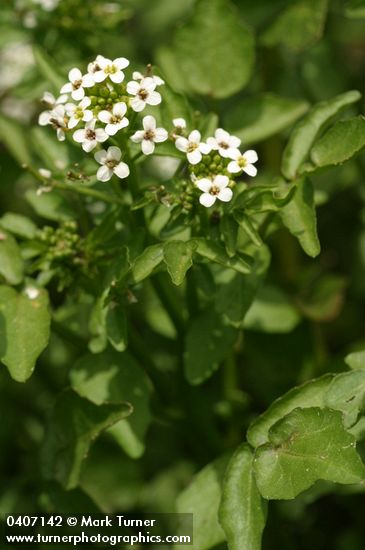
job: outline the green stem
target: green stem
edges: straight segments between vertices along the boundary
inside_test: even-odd
[[[172,294],[169,290],[169,283],[163,280],[161,276],[163,274],[157,274],[150,279],[153,287],[160,301],[164,307],[170,318],[175,328],[177,334],[178,340],[180,340],[185,331],[185,323],[183,317],[181,313],[181,309],[178,303],[174,298]]]
[[[97,190],[87,187],[79,187],[75,185],[71,185],[63,183],[52,181],[51,186],[57,189],[65,190],[78,193],[79,194],[87,196],[90,196],[99,200],[113,204],[117,203],[123,205],[124,205],[124,201],[120,198],[113,195],[109,195]]]

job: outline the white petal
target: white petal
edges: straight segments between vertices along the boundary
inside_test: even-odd
[[[150,115],[143,117],[143,122],[142,122],[144,130],[146,131],[151,130],[155,130],[156,126],[156,121],[154,117]]]
[[[107,75],[102,70],[98,70],[93,74],[93,78],[96,83],[99,83],[104,81],[107,77]]]
[[[162,100],[160,93],[153,91],[152,92],[151,91],[146,99],[146,103],[153,106],[160,104]]]
[[[210,153],[212,149],[210,145],[206,143],[200,143],[199,146],[199,151],[204,154],[208,154]]]
[[[241,143],[241,139],[235,136],[231,136],[229,140],[229,144],[231,148],[236,149],[240,147]]]
[[[221,128],[218,128],[215,132],[215,138],[216,138],[218,142],[228,142],[230,136],[228,132]]]
[[[197,130],[195,130],[190,133],[188,138],[190,142],[196,143],[200,143],[201,139],[201,135],[199,131]]]
[[[241,169],[237,162],[233,160],[228,164],[227,168],[230,173],[238,173],[242,170]]]
[[[105,164],[105,163],[107,159],[107,152],[104,150],[99,150],[101,151],[97,151],[94,155],[95,160],[100,164]]]
[[[98,142],[103,142],[107,140],[109,136],[108,135],[103,129],[99,128],[95,130],[96,140]]]
[[[84,97],[85,93],[83,88],[81,87],[77,89],[72,91],[71,95],[74,100],[78,101],[82,99]]]
[[[257,152],[253,150],[247,150],[243,155],[247,162],[247,163],[251,164],[257,162],[258,158]]]
[[[53,106],[56,102],[54,95],[51,93],[46,91],[43,95],[41,101],[51,106]]]
[[[212,148],[210,149],[217,150],[219,147],[217,141],[214,137],[208,137],[207,140],[207,144]]]
[[[111,59],[103,57],[102,57],[97,60],[98,65],[103,69],[104,69],[108,66],[112,65],[112,63]]]
[[[127,110],[127,105],[123,102],[119,102],[115,104],[113,108],[113,114],[122,117],[124,116]]]
[[[71,83],[66,83],[68,84],[63,85],[60,91],[61,94],[67,94],[72,92],[73,88]]]
[[[77,81],[82,79],[82,75],[81,71],[77,68],[74,68],[70,70],[68,74],[68,77],[71,83],[72,82]],[[61,92],[62,94],[62,91]]]
[[[136,97],[131,101],[131,105],[132,109],[136,112],[140,112],[143,111],[146,105],[145,101],[142,100]]]
[[[85,110],[84,113],[82,120],[85,122],[90,122],[93,118],[94,117],[93,112],[89,110]]]
[[[84,142],[86,138],[86,134],[85,129],[78,129],[80,130],[76,130],[73,134],[73,138],[76,142],[81,143],[83,143]]]
[[[127,164],[123,162],[121,162],[114,168],[114,172],[119,178],[123,179],[129,176],[130,170]]]
[[[129,66],[130,63],[129,60],[123,57],[120,57],[113,60],[113,63],[117,68],[121,70],[124,69]]]
[[[71,116],[68,122],[68,128],[72,129],[76,127],[78,125],[79,121],[79,119],[75,117]]]
[[[134,71],[132,74],[133,80],[142,80],[144,78],[142,74],[138,71]]]
[[[168,132],[163,128],[158,128],[155,130],[155,134],[154,141],[157,143],[163,142],[167,140],[168,138]]]
[[[139,143],[143,140],[144,136],[144,131],[140,130],[141,131],[136,131],[135,134],[130,137],[131,140],[135,143]]]
[[[234,160],[236,160],[240,157],[242,156],[239,150],[238,149],[230,148],[228,150],[228,157]]]
[[[120,122],[118,126],[119,126],[119,129],[122,129],[128,126],[129,124],[129,120],[127,118],[123,118],[121,122]]]
[[[87,140],[82,143],[82,147],[85,152],[90,152],[96,147],[97,143],[97,141],[95,140]]]
[[[175,142],[175,145],[177,149],[183,152],[187,152],[189,144],[188,140],[186,138],[182,137],[178,137]]]
[[[111,146],[108,148],[107,155],[108,160],[114,160],[118,161],[120,160],[122,155],[121,150],[119,147],[113,146]]]
[[[51,123],[50,122],[51,115],[50,111],[42,111],[44,112],[40,113],[38,120],[39,125],[44,126],[45,126]]]
[[[190,164],[195,165],[199,163],[201,161],[202,157],[202,156],[199,150],[197,149],[193,151],[188,153],[187,152],[187,157]]]
[[[243,166],[243,171],[249,175],[253,177],[255,177],[257,174],[257,169],[254,165],[250,164],[247,164],[244,168]]]
[[[67,94],[62,94],[64,95],[61,95],[57,98],[56,103],[57,104],[63,104],[67,102],[68,98]]]
[[[87,74],[83,76],[82,81],[82,86],[87,88],[90,87],[94,86],[95,82],[93,77],[91,75]]]
[[[196,186],[202,191],[206,193],[208,193],[210,190],[212,186],[212,182],[210,179],[206,178],[202,178],[202,179],[196,181]]]
[[[201,204],[206,207],[210,207],[214,204],[216,200],[216,196],[208,193],[204,193],[200,196],[199,200],[200,204]]]
[[[146,155],[149,155],[153,153],[155,148],[155,145],[153,141],[149,140],[143,140],[141,145],[143,153]]]
[[[132,95],[136,95],[139,91],[140,89],[140,85],[139,83],[134,81],[131,81],[127,83],[127,87],[126,88],[128,93]]]
[[[110,136],[114,136],[118,131],[119,129],[117,124],[107,124],[105,128],[105,132]]]
[[[119,72],[109,74],[109,78],[113,81],[112,82],[120,84],[124,80],[125,76],[125,75],[122,71],[117,71]]]
[[[223,189],[222,189],[217,196],[218,199],[223,202],[228,202],[232,199],[233,193],[231,189],[227,187]]]
[[[109,123],[112,116],[110,112],[106,110],[103,110],[99,112],[98,117],[100,121],[106,124],[108,124]]]
[[[108,167],[104,165],[98,169],[96,176],[99,181],[104,181],[102,182],[108,181],[110,180],[113,174],[113,170]]]
[[[219,149],[219,153],[221,156],[221,157],[225,158],[229,158],[229,149],[225,149],[221,147]]]
[[[142,88],[150,92],[152,92],[154,89],[155,91],[156,84],[153,78],[149,77],[147,77],[142,80],[141,85]]]
[[[160,86],[165,84],[165,81],[161,78],[159,76],[155,75],[156,76],[153,76],[154,81],[156,85],[156,86]]]
[[[58,128],[56,133],[57,135],[58,140],[61,141],[65,141],[65,135],[64,131],[60,128]]]
[[[228,186],[229,182],[229,178],[225,175],[216,175],[214,179],[214,185],[221,189],[223,189]]]
[[[73,115],[77,108],[75,104],[71,103],[67,103],[65,106],[65,110],[68,116],[69,115]]]
[[[185,119],[181,118],[176,118],[172,121],[173,123],[175,128],[186,128],[186,123]]]

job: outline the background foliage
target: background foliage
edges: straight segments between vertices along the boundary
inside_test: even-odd
[[[365,372],[364,346],[365,304],[365,176],[363,98],[365,6],[362,0],[285,0],[256,2],[252,0],[118,0],[111,4],[103,1],[62,0],[52,12],[31,0],[5,1],[0,14],[0,156],[1,178],[0,301],[1,477],[0,512],[7,513],[94,511],[195,511],[194,549],[223,548],[261,549],[261,533],[267,517],[262,549],[362,550],[364,537],[363,507],[364,489],[363,457]],[[56,93],[72,66],[85,67],[99,53],[111,58],[125,56],[141,67],[153,62],[167,82],[159,117],[166,126],[174,115],[197,120],[204,136],[221,125],[259,152],[259,176],[242,201],[243,214],[222,219],[218,228],[210,219],[195,240],[166,215],[166,206],[152,202],[144,211],[149,237],[139,227],[130,227],[117,207],[101,200],[107,184],[87,185],[73,180],[79,158],[70,143],[58,144],[50,131],[38,127],[39,99],[46,88]],[[163,157],[145,164],[141,171],[146,190],[162,180],[167,187],[171,176],[170,163]],[[37,169],[43,167],[59,173],[64,186],[38,195]],[[237,250],[255,259],[250,268]],[[42,289],[34,299],[29,293],[35,285]],[[52,262],[47,255],[54,233]],[[222,233],[226,248],[216,246]],[[315,378],[301,389],[292,388]],[[97,192],[86,197],[85,188]]]

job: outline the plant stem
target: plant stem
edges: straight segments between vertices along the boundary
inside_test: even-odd
[[[168,283],[162,280],[161,274],[157,274],[151,278],[151,283],[160,301],[164,307],[170,318],[174,326],[179,340],[180,340],[182,335],[185,331],[185,323],[179,305],[173,296],[169,289]]]

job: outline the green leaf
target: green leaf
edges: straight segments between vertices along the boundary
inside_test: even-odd
[[[359,351],[348,354],[345,358],[345,361],[348,366],[352,369],[365,369],[365,350],[361,350],[363,351]]]
[[[248,236],[251,240],[255,246],[260,247],[262,246],[263,242],[260,235],[258,231],[251,220],[244,212],[238,211],[234,211],[234,218],[242,229]]]
[[[141,255],[137,257],[132,268],[132,277],[134,283],[139,283],[150,275],[154,270],[164,259],[163,246],[162,244],[156,244],[148,247],[143,251]]]
[[[229,215],[225,215],[221,218],[220,225],[220,229],[224,238],[225,246],[227,253],[230,258],[234,257],[236,255],[237,247],[238,225],[231,215],[227,214]]]
[[[345,14],[348,18],[355,19],[360,19],[365,18],[365,1],[363,0],[349,0],[346,4],[345,10]]]
[[[129,353],[105,352],[97,355],[88,354],[78,360],[70,372],[71,386],[81,397],[85,397],[96,405],[109,404],[120,404],[126,402],[132,404],[133,410],[128,418],[117,423],[111,431],[121,446],[130,457],[139,458],[145,450],[144,439],[151,419],[149,405],[151,390],[151,384],[144,372]]]
[[[324,275],[312,284],[309,289],[297,298],[296,304],[302,314],[314,321],[319,322],[331,321],[337,318],[340,313],[344,300],[344,294],[347,283],[344,277],[333,275]]]
[[[162,118],[162,122],[165,128],[172,128],[173,124],[173,119],[178,118],[182,118],[186,120],[188,129],[192,124],[192,112],[186,97],[182,94],[175,92],[169,85],[165,83],[161,90],[163,100],[160,107]]]
[[[240,273],[246,274],[250,273],[252,267],[251,264],[252,258],[245,256],[250,263],[237,255],[234,258],[230,258],[222,247],[216,243],[202,238],[195,238],[190,241],[197,244],[196,252],[202,257],[234,270]]]
[[[32,374],[38,357],[48,344],[50,329],[50,315],[48,307],[48,295],[45,290],[31,289],[36,295],[31,294],[31,298],[24,294],[20,294],[10,287],[0,286],[0,359],[7,367],[13,379],[19,382],[25,382]]]
[[[20,214],[10,212],[6,212],[0,219],[0,227],[10,232],[19,237],[22,237],[26,239],[33,239],[36,235],[37,231],[37,227],[34,222],[30,219]]]
[[[342,373],[335,376],[325,394],[325,405],[329,408],[342,411],[343,415],[343,423],[346,428],[353,426],[356,422],[360,413],[363,412],[365,404],[365,370],[361,369],[348,372]]]
[[[185,365],[185,375],[190,384],[196,385],[200,384],[208,378],[218,369],[219,365],[231,352],[237,337],[237,331],[233,328],[225,323],[221,316],[213,312],[209,309],[193,320],[188,330],[186,338]]]
[[[251,30],[240,20],[239,15],[228,0],[198,0],[192,19],[177,30],[173,43],[176,64],[184,80],[184,88],[192,92],[218,98],[228,97],[243,88],[248,82],[252,73],[254,58],[254,42]],[[160,62],[164,60],[160,58]]]
[[[37,126],[31,129],[31,138],[34,148],[44,164],[47,167],[51,170],[58,171],[65,168],[70,165],[70,158],[67,141],[63,142],[54,139],[54,135],[50,135],[50,129]]]
[[[29,165],[32,161],[32,156],[30,150],[30,143],[25,128],[16,121],[3,115],[0,115],[0,139],[5,145],[9,151],[19,163]]]
[[[38,215],[46,219],[54,221],[61,221],[74,220],[76,216],[72,209],[61,193],[55,190],[47,193],[43,193],[38,196],[35,190],[29,190],[25,193],[26,199]]]
[[[266,520],[267,510],[267,504],[258,491],[253,472],[253,454],[248,444],[244,443],[238,448],[229,462],[224,478],[222,498],[219,511],[219,521],[225,532],[228,544],[229,550],[261,550],[261,539]]]
[[[245,275],[235,273],[231,270],[227,270],[224,279],[220,278],[216,298],[216,308],[218,312],[225,315],[234,326],[242,327],[245,316],[251,305],[253,300],[270,264],[270,253],[267,247],[263,246],[255,253],[255,262],[252,267],[252,273]]]
[[[245,329],[260,331],[270,333],[282,333],[291,332],[301,320],[296,310],[287,297],[279,288],[272,286],[266,285],[259,290],[253,303],[245,316],[244,325]]]
[[[319,40],[323,32],[328,6],[328,0],[300,0],[300,1],[290,5],[281,13],[270,27],[266,30],[262,36],[262,43],[267,46],[272,46],[277,44],[281,44],[287,48],[296,52],[303,50]]]
[[[340,164],[350,159],[365,146],[365,118],[361,116],[347,120],[339,121],[326,132],[322,138],[315,143],[311,151],[311,160],[317,167],[321,167]]]
[[[105,323],[106,333],[109,340],[112,345],[117,351],[122,352],[127,348],[128,335],[127,326],[127,321],[125,309],[123,306],[114,302],[108,302]]]
[[[221,543],[226,539],[218,520],[218,514],[221,497],[224,473],[228,463],[229,457],[224,456],[208,465],[195,476],[190,484],[180,495],[177,500],[177,513],[192,513],[194,518],[193,527],[193,541],[192,550],[206,550]]]
[[[281,170],[284,176],[288,179],[294,179],[301,164],[305,161],[310,150],[318,134],[326,124],[330,122],[340,111],[361,98],[360,92],[353,90],[337,96],[329,100],[323,101],[315,105],[301,121],[297,124],[292,133],[283,154]]]
[[[55,63],[40,46],[33,46],[33,53],[35,61],[40,73],[49,84],[53,86],[55,92],[57,93],[66,81],[66,78],[59,74],[55,69]]]
[[[278,421],[296,408],[324,407],[324,395],[334,377],[334,374],[327,374],[317,379],[313,380],[292,389],[284,395],[273,402],[265,412],[252,422],[247,433],[247,441],[254,447],[264,444],[268,441],[270,428]]]
[[[269,442],[255,450],[254,469],[257,485],[262,496],[267,499],[293,499],[300,493],[313,485],[317,480],[321,479],[337,483],[348,484],[357,483],[365,479],[365,469],[356,450],[356,442],[354,437],[343,428],[341,412],[328,409],[314,408],[296,409],[272,426],[269,432]]]
[[[5,233],[0,230],[0,274],[9,285],[18,285],[23,279],[23,271],[24,269],[23,262],[17,242],[12,235]]]
[[[241,138],[243,142],[252,144],[263,140],[280,132],[292,124],[308,110],[309,104],[305,101],[298,100],[279,96],[271,93],[267,93],[257,97],[255,96],[239,102],[228,111],[225,120],[226,126],[232,130],[234,134]]]
[[[132,412],[132,408],[128,403],[113,405],[103,405],[97,406],[87,400],[80,397],[71,390],[66,390],[60,394],[56,400],[49,422],[41,453],[41,461],[42,473],[46,479],[54,479],[61,483],[67,490],[75,488],[78,484],[82,465],[88,454],[91,444],[100,434],[104,430],[126,417]]]
[[[314,257],[320,253],[320,245],[317,233],[317,225],[312,182],[306,178],[301,178],[293,184],[296,186],[296,191],[291,201],[280,210],[279,214],[284,224],[289,230],[299,241],[303,249],[309,256]]]
[[[195,243],[188,243],[181,241],[170,241],[165,243],[163,249],[164,262],[166,263],[168,272],[171,277],[172,281],[175,285],[181,285],[184,280],[186,273],[193,264],[192,259],[193,253],[196,247]]]

